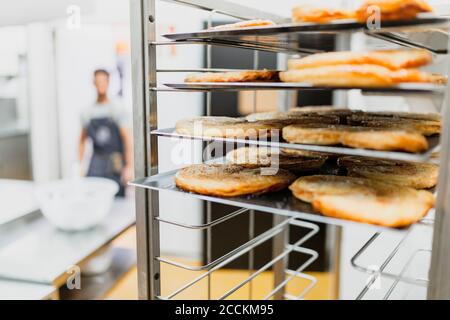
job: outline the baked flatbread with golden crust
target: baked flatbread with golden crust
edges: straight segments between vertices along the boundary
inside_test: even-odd
[[[248,167],[264,167],[273,166],[299,172],[317,170],[321,168],[327,159],[327,156],[319,156],[317,155],[313,156],[297,155],[293,154],[291,155],[280,152],[272,152],[270,148],[260,147],[242,147],[229,152],[226,157],[228,162],[233,164],[242,165]]]
[[[427,191],[415,189],[363,178],[317,175],[302,177],[296,180],[290,187],[295,197],[306,202],[310,202],[315,210],[324,215],[337,218],[390,227],[405,227],[422,219],[434,205],[435,200],[433,194]]]
[[[315,151],[303,150],[286,148],[282,148],[281,150],[280,148],[281,153],[286,155],[295,156],[315,157],[324,157],[328,158],[332,156],[335,156],[335,154],[321,152]]]
[[[327,124],[339,124],[340,120],[339,116],[331,114],[308,113],[280,112],[263,112],[261,113],[254,113],[246,116],[246,120],[250,122],[259,121],[278,121],[282,122],[286,125],[299,123],[302,124],[320,123]]]
[[[379,115],[363,113],[357,113],[359,114],[354,114],[348,117],[347,121],[349,125],[369,127],[387,128],[400,129],[410,131],[415,131],[427,136],[441,133],[441,121],[428,120],[416,119],[412,118],[407,118],[399,116],[384,116],[380,113]]]
[[[384,67],[376,65],[364,64],[342,64],[333,66],[329,65],[325,66],[280,72],[280,79],[284,82],[294,82],[307,83],[315,86],[346,87],[387,87],[395,84],[391,76],[391,71]]]
[[[428,51],[419,49],[394,49],[392,50],[381,50],[365,52],[360,52],[346,51],[319,53],[311,55],[298,59],[290,59],[288,62],[288,70],[295,70],[326,66],[354,64],[360,65],[362,64],[377,65],[385,67],[391,70],[398,70],[406,68],[415,68],[429,64],[432,60],[432,55]]]
[[[261,175],[261,168],[248,168],[238,165],[227,165],[215,164],[211,165],[205,164],[197,164],[185,168],[178,171],[175,177],[176,186],[184,190],[201,194],[208,195],[226,197],[230,197],[253,194],[259,194],[278,191],[285,188],[295,179],[295,175],[286,170],[279,169],[277,173],[272,175]]]
[[[436,164],[388,160],[353,156],[352,156],[338,158],[338,165],[341,167],[346,168],[349,176],[367,178],[392,183],[398,185],[405,186],[417,189],[425,189],[435,187],[437,183],[439,168]]]
[[[419,70],[413,69],[402,69],[400,70],[396,70],[391,73],[392,80],[397,83],[413,82],[414,83],[427,83],[439,85],[440,84],[447,84],[447,77],[443,75],[436,74],[425,72]]]
[[[259,70],[249,70],[247,71],[224,72],[210,73],[203,73],[190,75],[185,78],[185,82],[188,83],[228,82],[272,82],[279,81],[279,71]]]
[[[309,5],[302,5],[292,8],[292,22],[302,22],[323,23],[327,23],[334,20],[351,19],[356,17],[354,12],[344,10],[327,8],[321,8]]]
[[[351,130],[341,135],[341,143],[346,146],[356,148],[370,149],[384,151],[404,151],[414,153],[425,152],[428,148],[428,143],[425,137],[421,134],[417,132],[391,128],[393,129],[385,128],[363,127],[351,127]]]
[[[380,14],[381,21],[411,20],[415,19],[418,13],[429,12],[433,11],[431,7],[423,0],[366,0],[356,12],[356,17],[359,22],[364,23],[375,14],[373,7],[376,6]]]
[[[215,31],[224,30],[228,30],[245,28],[264,27],[277,25],[274,22],[269,20],[256,19],[254,20],[250,20],[242,21],[235,23],[221,25],[209,28],[208,30]]]
[[[405,119],[421,120],[430,121],[435,121],[441,123],[442,118],[440,114],[438,113],[423,113],[401,112],[396,112],[380,111],[378,112],[364,112],[364,114],[368,116],[379,117],[389,117]]]
[[[195,136],[231,138],[254,138],[269,137],[279,135],[281,130],[284,125],[283,123],[272,121],[267,121],[249,122],[242,118],[220,117],[205,116],[203,117],[194,117],[181,120],[176,123],[176,132],[180,134]]]
[[[283,139],[291,143],[326,145],[334,145],[341,144],[348,147],[390,151],[422,152],[428,149],[428,143],[425,137],[420,133],[391,128],[357,127],[342,125],[330,125],[326,126],[320,125],[291,125],[283,128]]]

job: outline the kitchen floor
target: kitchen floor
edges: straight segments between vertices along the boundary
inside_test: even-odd
[[[212,282],[211,289],[211,297],[216,298],[231,288],[233,284],[237,284],[249,276],[248,270],[230,270],[224,269],[214,272],[211,278]],[[162,294],[166,295],[180,287],[190,279],[192,279],[201,274],[197,272],[184,271],[166,264],[161,264],[162,286]],[[107,293],[105,299],[133,300],[138,299],[137,288],[137,270],[135,266],[116,284],[114,288]],[[262,299],[272,288],[273,275],[271,271],[267,271],[256,277],[252,282],[252,286],[246,285],[229,297],[231,299],[248,299],[250,290],[251,290],[254,299]],[[314,272],[309,274],[317,279],[317,283],[305,298],[313,300],[318,299],[333,299],[333,276],[329,273]],[[206,278],[176,297],[178,299],[207,299],[206,295],[208,283]],[[114,242],[115,246],[130,248],[135,248],[135,228],[132,228]],[[300,293],[311,282],[301,279],[294,279],[287,285],[287,292],[294,295]],[[191,261],[190,264],[196,263]]]

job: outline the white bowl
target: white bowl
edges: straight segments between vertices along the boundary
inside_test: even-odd
[[[75,179],[54,181],[37,187],[36,196],[43,214],[54,226],[61,229],[71,231],[78,231],[87,229],[93,227],[101,222],[106,217],[110,210],[116,193],[119,189],[118,184],[110,179],[89,177]]]

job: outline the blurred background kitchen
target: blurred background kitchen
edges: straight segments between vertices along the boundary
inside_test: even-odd
[[[127,129],[132,130],[131,64],[129,18],[129,0],[16,0],[0,3],[0,299],[137,299],[137,292],[133,189],[127,188],[125,198],[114,198],[114,193],[92,196],[93,203],[100,202],[105,205],[97,210],[107,211],[107,216],[100,215],[97,221],[89,221],[95,214],[85,215],[91,208],[68,209],[64,214],[64,202],[76,201],[73,194],[79,191],[81,198],[88,188],[79,179],[80,173],[87,172],[94,148],[88,139],[82,162],[78,157],[83,112],[95,103],[97,95],[93,82],[93,72],[98,69],[105,69],[109,74],[108,96],[130,119]],[[163,2],[157,0],[158,20],[158,34],[203,29],[208,18],[204,12]],[[164,254],[199,260],[203,258],[203,234],[180,231],[162,225],[161,235]],[[159,68],[203,68],[205,63],[204,47],[200,46],[160,46],[158,54]],[[190,222],[202,220],[203,208],[200,201],[161,194],[160,212],[167,218],[183,215],[193,217]],[[160,106],[177,105],[176,119],[203,113],[205,101],[201,93],[179,93],[175,95],[162,94],[158,97]],[[241,4],[255,7],[288,17],[292,6],[301,3],[326,4],[330,1],[283,0],[283,6],[273,6],[273,2],[253,0],[235,1]],[[227,109],[233,116],[250,112],[252,97],[243,95],[234,100],[220,96],[214,97],[222,115]],[[44,217],[39,210],[43,200],[38,201],[36,186],[46,186],[43,197],[61,197],[60,207],[50,208],[49,212],[59,209],[60,215]],[[354,253],[353,243],[362,243],[367,235],[366,230],[344,230],[342,251],[349,256]],[[161,170],[168,170],[179,165],[173,151],[174,143],[159,144]],[[240,60],[240,53],[216,50],[213,55],[218,63],[212,67],[253,67],[229,64]],[[341,287],[340,298],[351,298],[358,288],[350,288],[352,281],[345,280],[366,275],[348,273],[348,261],[343,260],[341,275],[347,287]],[[358,106],[383,105],[380,97],[362,97],[357,93],[349,93],[348,104]],[[172,127],[174,123],[173,109],[160,107],[158,123],[162,127]],[[276,109],[277,96],[265,92],[259,111]],[[322,281],[327,288],[320,287],[312,294],[320,298],[334,298],[329,281]],[[262,55],[261,63],[276,66],[277,61],[274,55]],[[364,48],[366,39],[356,38],[351,41],[354,48]],[[398,99],[399,110],[415,110],[406,101]],[[230,22],[229,17],[214,16],[216,23]],[[428,1],[447,10],[445,1]],[[159,80],[164,81],[176,75],[162,73]],[[355,4],[351,1],[333,1],[336,5]],[[48,184],[62,179],[67,183],[59,185]],[[317,266],[312,272],[322,272],[325,268]],[[324,240],[316,246],[326,248]],[[317,100],[317,104],[332,103],[332,100],[323,102]],[[200,297],[194,292],[188,298]],[[176,275],[174,282],[185,275]],[[234,103],[235,109],[228,107]]]

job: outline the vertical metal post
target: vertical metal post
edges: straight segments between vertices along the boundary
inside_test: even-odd
[[[155,0],[130,0],[130,18],[132,61],[133,93],[133,120],[135,176],[140,177],[155,175],[158,169],[158,149],[156,137],[150,137],[149,132],[157,126],[157,99],[156,92],[150,91],[150,87],[156,85],[156,52],[155,47],[148,44],[156,39],[155,30]],[[159,264],[155,258],[159,255],[159,225],[155,219],[159,214],[159,207],[158,192],[141,189],[137,189],[135,196],[136,206],[137,246],[138,286],[139,299],[153,299],[160,294],[160,275]]]
[[[441,137],[441,145],[440,168],[434,228],[431,263],[429,276],[428,299],[450,299],[450,112],[449,108],[450,104],[450,85],[448,83],[442,109],[444,125]],[[450,62],[448,68],[450,67]]]

